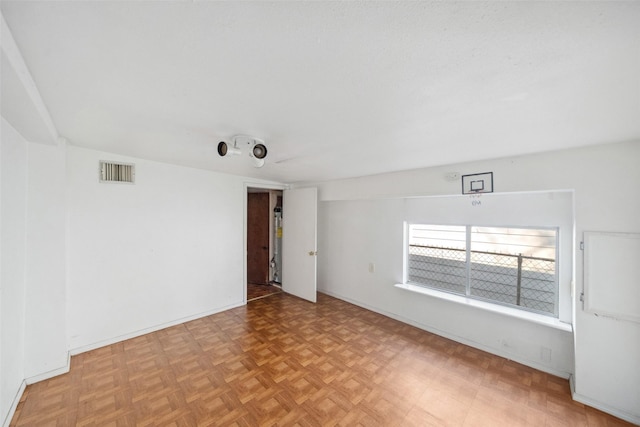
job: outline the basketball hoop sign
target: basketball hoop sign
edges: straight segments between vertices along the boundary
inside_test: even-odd
[[[462,175],[462,194],[468,194],[489,193],[493,192],[493,172],[485,172],[487,173],[482,173],[466,175]]]

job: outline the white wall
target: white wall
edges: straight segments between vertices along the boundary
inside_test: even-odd
[[[26,142],[3,118],[1,159],[0,259],[0,420],[8,422],[25,384],[67,372],[69,351],[78,352],[243,304],[245,299],[243,241],[246,178],[118,156],[64,145],[51,146]],[[99,159],[136,163],[136,184],[98,184]],[[264,181],[251,180],[250,185],[278,185]]]
[[[36,379],[65,369],[67,349],[79,351],[243,303],[243,219],[245,178],[116,156],[75,147],[55,147],[27,143],[3,121],[1,160],[0,333],[0,416],[6,416],[24,378]],[[640,357],[640,331],[638,325],[594,317],[581,311],[577,298],[582,285],[582,253],[576,254],[575,344],[565,332],[438,300],[394,288],[402,264],[401,233],[389,232],[389,226],[405,219],[408,203],[399,196],[414,195],[430,196],[459,194],[461,184],[443,179],[446,171],[469,173],[493,171],[497,193],[574,189],[576,246],[585,230],[640,232],[640,201],[635,187],[640,180],[640,141],[420,170],[319,184],[319,288],[359,304],[560,375],[576,371],[576,394],[592,405],[635,419],[640,385],[637,361]],[[136,163],[136,185],[98,184],[98,161],[104,159]],[[552,348],[552,359],[548,364],[540,360],[539,347]],[[375,263],[375,273],[368,273],[369,262]],[[501,345],[505,336],[511,347]],[[575,369],[572,354],[575,347]]]
[[[246,178],[113,155],[69,146],[67,162],[68,167],[69,345],[74,353],[181,321],[243,304],[245,296],[243,280],[243,242],[245,191]],[[98,183],[99,160],[121,161],[135,164],[135,185]]]
[[[474,173],[493,171],[495,191],[502,193],[574,189],[576,248],[585,230],[640,232],[640,198],[636,187],[640,179],[640,141],[485,161],[315,184],[319,187],[319,289],[423,327],[536,367],[565,376],[575,371],[576,394],[591,404],[628,419],[636,420],[640,406],[640,325],[597,318],[582,311],[578,300],[582,284],[582,253],[578,250],[574,269],[577,292],[572,296],[576,310],[573,348],[575,352],[575,370],[573,364],[571,335],[539,325],[510,320],[498,315],[393,288],[402,265],[400,233],[388,228],[404,218],[404,206],[393,197],[413,195],[428,196],[461,194],[460,181],[446,181],[445,172]],[[552,362],[542,361],[539,348],[543,346],[552,348]],[[510,220],[514,212],[497,212],[497,219]],[[358,214],[358,220],[350,222],[350,228],[336,225]],[[504,338],[515,345],[506,349],[500,344]],[[368,273],[368,262],[375,262],[375,274]],[[347,257],[350,262],[340,262],[340,256]]]
[[[65,213],[65,147],[29,143],[3,119],[2,124],[2,180],[1,253],[0,321],[2,344],[0,355],[0,418],[5,419],[14,409],[24,384],[65,372],[68,367],[66,330]]]
[[[68,355],[66,323],[66,200],[65,195],[66,157],[64,144],[53,146],[30,142],[28,147],[26,262],[26,273],[27,285],[25,297],[26,301],[25,322],[25,376],[30,383],[68,370]]]
[[[25,237],[26,231],[27,175],[27,142],[2,118],[1,129],[0,170],[1,195],[0,228],[0,390],[0,424],[4,425],[6,419],[22,385],[24,377],[24,315],[26,279],[25,275],[26,257],[26,244]]]
[[[546,327],[499,313],[489,312],[448,301],[397,289],[392,285],[403,281],[403,222],[461,225],[560,227],[560,236],[565,236],[560,256],[563,260],[560,271],[561,316],[570,323],[572,316],[570,298],[572,263],[573,199],[571,192],[543,192],[530,194],[484,195],[480,205],[472,205],[469,198],[463,196],[386,199],[324,201],[320,204],[319,217],[319,263],[319,288],[324,291],[431,331],[567,378],[573,370],[573,349],[572,334],[564,330]],[[543,350],[551,350],[551,359],[547,358]],[[375,272],[368,271],[371,263]]]

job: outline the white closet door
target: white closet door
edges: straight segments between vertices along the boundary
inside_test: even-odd
[[[316,299],[317,239],[317,188],[303,188],[301,189],[285,190],[283,196],[283,214],[282,225],[283,229],[282,246],[282,289],[286,292],[315,303]]]

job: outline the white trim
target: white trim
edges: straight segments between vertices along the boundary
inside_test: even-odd
[[[536,231],[554,231],[555,250],[553,261],[555,266],[559,266],[560,240],[560,226],[497,225],[486,224],[481,222],[477,223],[428,223],[409,221],[404,221],[406,235],[404,245],[403,272],[403,284],[408,284],[411,267],[409,265],[411,241],[414,236],[413,227],[425,230],[421,227],[437,228],[442,227],[452,228],[456,230],[445,230],[457,233],[462,233],[464,228],[465,238],[464,246],[453,245],[445,249],[454,249],[460,252],[465,251],[464,269],[465,273],[464,282],[458,284],[465,287],[464,296],[461,292],[457,294],[468,300],[471,294],[472,276],[472,265],[471,256],[474,251],[472,245],[474,228],[487,228],[508,230],[512,228]],[[554,268],[553,276],[555,281],[553,292],[554,302],[552,302],[555,315],[560,318],[560,281],[559,268]],[[500,304],[501,302],[490,297],[485,297],[488,303]],[[437,286],[432,288],[427,281],[422,283],[425,288],[429,288],[439,291]],[[497,254],[512,257],[518,257],[512,253]],[[421,293],[419,286],[416,290],[412,287],[407,289]],[[456,237],[456,242],[461,243],[463,239]],[[430,238],[428,233],[424,238],[426,240]],[[456,263],[463,263],[460,258]],[[440,296],[438,292],[434,296]],[[516,311],[527,311],[522,309]],[[419,280],[412,283],[419,283]]]
[[[47,108],[20,51],[6,22],[1,12],[0,13],[1,37],[2,41],[0,48],[5,54],[11,66],[14,70],[45,126],[51,139],[45,143],[53,145],[58,145],[60,137]]]
[[[4,418],[3,427],[9,427],[18,405],[21,399],[27,384],[24,380],[23,380],[20,386],[15,395],[11,405],[5,419]]]
[[[483,351],[505,358],[535,369],[561,378],[568,379],[571,374],[570,372],[556,370],[532,360],[526,359],[514,354],[502,351],[498,348],[492,347],[455,335],[446,332],[412,320],[399,315],[382,310],[376,307],[370,306],[335,293],[323,290],[318,291],[363,308],[421,329],[440,336]]]
[[[67,352],[66,362],[64,366],[48,371],[26,378],[25,381],[27,385],[33,384],[42,381],[64,374],[69,372],[70,368],[70,356],[71,356],[69,352]]]
[[[245,192],[250,188],[256,188],[274,190],[283,190],[291,188],[289,187],[291,186],[285,184],[269,183],[259,183],[246,181],[244,182]]]
[[[335,198],[318,199],[323,202],[335,201],[373,200],[413,199],[428,198],[447,198],[452,197],[469,198],[468,194],[453,193],[439,194],[430,194],[413,192],[415,193],[385,194],[374,194],[357,197],[352,195]],[[481,193],[482,197],[486,197],[506,195],[533,194],[556,193],[575,193],[575,189],[569,188],[558,188],[560,189],[548,188],[550,189],[534,190],[504,191],[498,191],[491,193]],[[364,177],[352,178],[350,179],[367,178],[385,174],[378,174]],[[313,185],[317,183],[312,182],[308,185]],[[410,171],[400,171],[402,172],[411,172]]]
[[[243,302],[246,306],[247,300],[247,252],[248,254],[247,239],[248,205],[248,196],[249,188],[257,188],[269,190],[279,190],[283,191],[290,188],[290,186],[285,184],[267,183],[258,183],[246,181],[244,182],[243,205],[243,282]]]
[[[637,425],[640,425],[640,415],[636,414],[632,414],[594,400],[575,392],[575,379],[572,374],[569,379],[571,392],[573,400],[602,411],[624,420]]]
[[[165,323],[153,326],[98,342],[74,348],[69,351],[72,356],[123,341],[167,328],[211,315],[235,308],[245,305],[245,302],[241,302],[216,309],[189,316]]]
[[[408,284],[395,284],[395,287],[420,294],[484,310],[523,320],[567,332],[573,332],[572,325],[561,321],[559,319],[535,313],[504,306],[470,298],[420,286]]]

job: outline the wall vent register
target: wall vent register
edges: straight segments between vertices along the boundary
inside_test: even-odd
[[[135,183],[135,164],[118,163],[105,161],[100,161],[100,182],[105,183]]]

